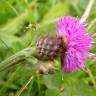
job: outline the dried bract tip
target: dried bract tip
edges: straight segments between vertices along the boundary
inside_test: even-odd
[[[37,43],[36,44],[39,57],[40,60],[53,60],[56,56],[57,58],[58,54],[62,53],[63,51],[64,53],[63,49],[65,49],[61,47],[63,47],[62,44],[63,46],[62,41],[60,38],[50,36],[46,36],[41,38],[37,41]]]

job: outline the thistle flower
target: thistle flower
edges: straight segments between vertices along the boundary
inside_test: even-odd
[[[85,61],[88,54],[89,54],[89,50],[91,49],[92,45],[92,38],[89,37],[88,34],[85,29],[85,25],[80,23],[80,20],[77,18],[72,17],[68,16],[66,16],[64,17],[59,19],[58,24],[58,29],[57,36],[58,38],[62,38],[63,42],[63,44],[65,47],[66,48],[66,52],[64,53],[62,53],[61,58],[61,63],[62,67],[65,72],[71,72],[76,71],[82,68],[84,68],[85,64]]]

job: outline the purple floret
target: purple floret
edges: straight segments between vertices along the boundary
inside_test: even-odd
[[[64,71],[67,72],[71,72],[76,71],[82,68],[84,68],[85,64],[86,57],[89,53],[90,48],[91,50],[92,44],[92,38],[89,37],[87,32],[86,31],[84,24],[80,24],[80,22],[78,18],[70,17],[71,16],[66,16],[64,17],[59,19],[58,24],[58,28],[57,37],[61,37],[65,40],[64,44],[66,41],[67,47],[66,51],[63,55],[62,53],[61,60],[61,61]]]

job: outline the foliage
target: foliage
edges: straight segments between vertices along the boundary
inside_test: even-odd
[[[27,47],[31,44],[35,43],[38,37],[45,34],[50,34],[54,35],[56,32],[56,20],[57,22],[59,16],[61,16],[68,15],[81,17],[85,9],[87,4],[87,0],[37,0],[0,0],[0,62],[17,52]],[[56,59],[57,69],[54,73],[54,74],[45,75],[41,75],[33,71],[32,65],[28,62],[21,62],[23,63],[13,67],[9,70],[7,70],[0,72],[0,96],[15,96],[22,86],[24,86],[29,79],[32,75],[36,77],[31,81],[31,82],[24,92],[22,92],[21,96],[96,96],[96,89],[93,85],[90,78],[85,72],[81,71],[75,73],[69,74],[65,74],[61,71],[60,67],[60,63]],[[88,61],[87,64],[88,66],[91,70],[94,76],[95,79],[96,77],[96,70],[95,72],[96,67],[95,62],[91,61]],[[91,12],[87,22],[93,20],[96,16],[95,12],[96,8],[96,4],[94,4],[94,5]],[[95,33],[96,27],[92,26],[88,31],[92,32],[94,31]],[[29,25],[32,24],[32,27],[29,29],[27,29],[28,24]],[[64,89],[62,92],[61,89],[62,85],[64,85]],[[93,52],[95,53],[96,49],[95,50],[95,46],[92,51]],[[32,61],[36,62],[36,58],[32,58],[35,59]],[[36,30],[35,30],[34,26],[36,26]]]

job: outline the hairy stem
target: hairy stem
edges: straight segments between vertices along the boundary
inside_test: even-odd
[[[23,61],[28,57],[33,56],[31,55],[35,56],[33,55],[37,52],[35,52],[35,48],[33,47],[30,47],[26,48],[18,52],[10,57],[6,59],[0,63],[0,71],[2,71],[7,68],[12,66],[13,65],[17,64]]]

